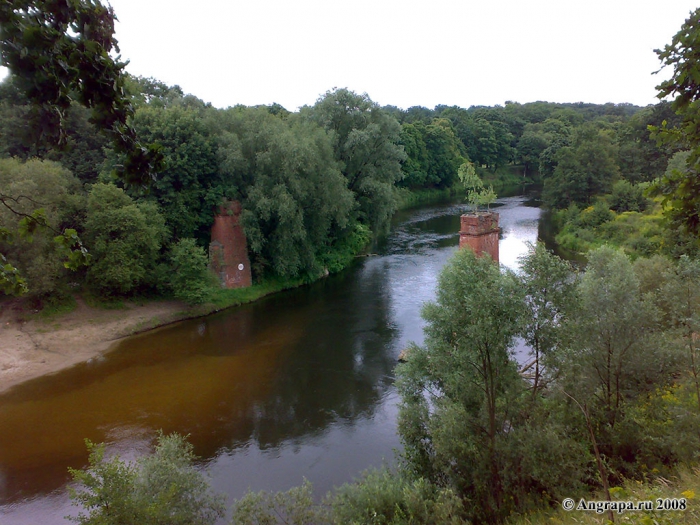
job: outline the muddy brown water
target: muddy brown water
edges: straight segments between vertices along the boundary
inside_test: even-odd
[[[229,502],[250,490],[282,490],[310,479],[318,496],[358,475],[366,468],[392,462],[400,443],[396,430],[397,401],[393,374],[399,353],[410,341],[423,342],[421,304],[433,299],[439,271],[456,249],[462,204],[445,203],[400,212],[395,216],[390,234],[372,250],[378,255],[360,259],[348,270],[314,284],[201,319],[180,323],[122,341],[103,357],[21,385],[0,396],[0,525],[65,524],[64,516],[77,513],[67,497],[68,467],[81,468],[88,462],[84,439],[108,443],[108,451],[132,459],[150,450],[157,430],[188,434],[214,489],[227,495]],[[500,242],[501,264],[517,269],[517,258],[526,251],[526,242],[537,241],[540,210],[526,195],[498,200],[503,232]]]

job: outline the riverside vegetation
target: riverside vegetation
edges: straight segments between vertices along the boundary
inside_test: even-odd
[[[343,269],[371,239],[382,233],[406,192],[449,191],[461,178],[484,183],[542,181],[544,202],[560,222],[559,242],[576,251],[589,251],[587,268],[580,274],[541,247],[533,247],[517,276],[462,250],[441,274],[436,302],[425,306],[426,343],[409,348],[407,362],[396,369],[400,399],[399,430],[404,446],[396,473],[380,469],[336,490],[321,505],[313,501],[309,484],[281,494],[249,494],[233,506],[233,521],[245,523],[497,523],[510,520],[560,519],[541,510],[578,494],[610,499],[628,494],[671,494],[694,503],[700,406],[697,334],[700,329],[700,265],[698,261],[700,138],[697,131],[697,61],[693,52],[700,44],[700,11],[695,11],[658,58],[674,69],[672,78],[659,86],[660,95],[676,98],[651,106],[506,102],[503,107],[382,108],[367,95],[336,88],[295,113],[278,105],[217,109],[174,86],[124,73],[125,64],[111,58],[114,13],[99,2],[29,0],[0,6],[2,61],[14,73],[0,85],[0,287],[5,296],[25,295],[37,305],[59,303],[79,289],[101,299],[174,296],[191,303],[227,304]],[[211,523],[225,512],[196,469],[191,447],[179,436],[161,436],[155,454],[134,464],[104,457],[102,447],[91,445],[91,468],[72,474],[80,484],[73,498],[87,512],[74,519],[81,523]],[[207,271],[206,247],[214,210],[225,199],[239,199],[257,290],[221,291]],[[697,508],[685,513],[627,514],[623,521],[645,523],[694,518]],[[509,351],[518,335],[532,348],[531,363],[521,370]],[[675,477],[678,484],[664,493],[656,480],[640,489],[636,483]]]
[[[310,483],[281,493],[250,493],[233,504],[232,523],[332,523],[336,524],[501,523],[507,520],[549,519],[544,509],[560,506],[562,499],[625,500],[642,495],[685,498],[689,510],[628,513],[624,519],[634,523],[678,523],[698,515],[694,499],[699,477],[691,470],[697,463],[700,444],[700,351],[696,335],[700,327],[700,262],[683,256],[677,263],[660,256],[632,260],[622,251],[605,246],[590,253],[586,271],[575,272],[570,264],[537,245],[523,259],[520,274],[501,269],[488,258],[478,258],[469,250],[458,251],[440,275],[435,303],[425,305],[422,314],[427,323],[425,345],[411,345],[396,372],[400,400],[398,427],[403,446],[395,471],[377,469],[329,494],[321,503],[314,500]],[[180,437],[161,437],[155,455],[132,466],[115,457],[106,461],[100,449],[92,448],[91,465],[86,471],[74,471],[75,480],[82,484],[73,497],[88,513],[76,519],[81,523],[123,523],[127,516],[134,516],[135,523],[211,523],[224,512],[220,501],[207,490],[203,475],[194,469],[190,447]],[[524,367],[511,353],[516,337],[523,337],[530,346],[529,362]],[[173,456],[161,457],[164,441],[178,443]],[[173,494],[181,496],[186,509],[173,506]],[[571,516],[583,519],[588,513],[576,510]],[[151,471],[161,472],[157,484]]]
[[[163,168],[147,189],[114,176],[127,160],[90,123],[88,111],[76,103],[67,108],[64,124],[67,143],[62,147],[46,141],[38,115],[17,77],[10,76],[0,86],[0,221],[5,294],[23,293],[37,306],[66,302],[77,289],[107,303],[130,297],[174,297],[219,308],[342,270],[375,236],[383,234],[395,209],[427,195],[444,195],[461,185],[459,171],[473,168],[486,185],[544,183],[544,203],[552,210],[561,229],[558,240],[564,247],[583,252],[604,242],[618,243],[634,254],[666,253],[675,256],[696,251],[697,238],[681,231],[661,213],[661,204],[643,193],[651,181],[684,165],[682,145],[656,145],[646,127],[679,120],[666,101],[653,106],[534,103],[465,108],[438,106],[434,109],[380,107],[368,97],[342,88],[324,94],[315,105],[291,113],[280,106],[216,108],[175,87],[150,79],[126,77],[125,88],[135,112],[130,122],[140,141],[157,144]],[[219,289],[207,270],[207,246],[215,208],[228,198],[241,201],[255,288],[245,292]],[[84,258],[67,265],[75,251]]]

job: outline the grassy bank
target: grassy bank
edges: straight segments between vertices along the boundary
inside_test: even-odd
[[[163,318],[154,318],[139,325],[132,333],[139,333],[178,321],[205,316],[226,309],[256,301],[268,295],[299,287],[316,281],[329,274],[334,274],[348,267],[355,259],[371,242],[371,234],[366,227],[359,225],[356,231],[346,239],[345,243],[329,253],[320,263],[328,270],[315,276],[306,276],[294,278],[269,277],[247,288],[233,289],[213,288],[204,303],[190,306],[183,303],[182,310]],[[414,191],[403,188],[396,188],[397,209],[401,210],[444,200],[460,195],[465,191],[459,184],[452,187],[424,189]],[[154,297],[135,296],[128,298],[118,298],[104,299],[84,290],[78,294],[88,306],[102,310],[127,310],[133,305],[172,300],[172,296]],[[73,293],[67,293],[54,298],[44,299],[41,303],[28,306],[27,311],[36,312],[44,321],[52,320],[75,309],[76,301]]]
[[[219,289],[214,292],[210,300],[204,304],[192,308],[201,315],[206,315],[224,309],[237,306],[255,301],[265,296],[304,285],[313,281],[307,278],[284,279],[276,277],[267,279],[262,282],[246,288],[230,289]]]
[[[271,294],[299,287],[316,281],[327,274],[320,274],[314,278],[309,276],[293,278],[269,277],[259,283],[247,288],[233,289],[218,289],[214,291],[206,303],[191,307],[191,317],[202,316],[229,308],[252,302]],[[330,274],[338,273],[349,266],[358,254],[362,252],[371,240],[370,231],[363,227],[358,227],[357,231],[349,237],[346,245],[339,247],[323,261]],[[463,191],[458,185],[450,188],[435,188],[412,191],[402,188],[396,188],[398,204],[397,209],[405,209],[433,202],[437,202],[457,195]]]
[[[573,253],[582,254],[603,245],[608,245],[623,249],[631,257],[648,257],[658,254],[675,258],[683,254],[696,255],[700,249],[697,239],[683,233],[669,224],[663,214],[661,206],[658,202],[651,202],[644,211],[612,211],[604,198],[599,198],[594,205],[581,209],[573,205],[566,209],[553,211],[554,226],[556,230],[555,241],[560,247]]]

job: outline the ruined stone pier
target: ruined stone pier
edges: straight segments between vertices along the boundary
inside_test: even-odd
[[[499,262],[499,214],[494,212],[479,212],[461,215],[460,243],[459,248],[469,247],[478,257],[487,254],[497,263]]]
[[[252,286],[252,278],[245,234],[240,223],[240,216],[242,208],[239,202],[233,201],[220,206],[215,217],[211,232],[211,242],[209,248],[210,269],[219,277],[222,287],[227,288],[236,288]]]

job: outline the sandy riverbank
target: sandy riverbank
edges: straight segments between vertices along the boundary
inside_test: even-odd
[[[26,310],[18,300],[6,301],[0,305],[0,394],[20,383],[47,374],[51,374],[106,352],[118,340],[124,337],[189,317],[188,306],[176,301],[164,301],[149,303],[144,305],[126,304],[124,309],[110,310],[89,307],[78,297],[76,308],[72,312],[51,317],[47,319]]]

